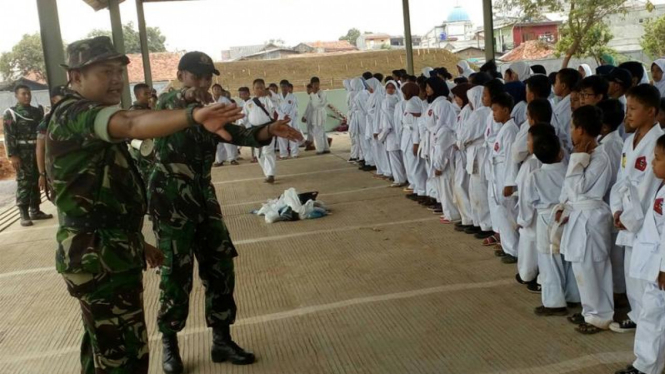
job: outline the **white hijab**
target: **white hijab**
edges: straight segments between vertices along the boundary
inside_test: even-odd
[[[396,96],[400,101],[404,99],[403,94],[397,82],[393,80],[390,80],[385,84],[384,89],[386,92],[386,96],[390,96],[387,93],[387,89],[388,84],[392,84],[395,88],[395,92],[394,96]]]
[[[461,75],[467,78],[472,74],[475,72],[470,68],[470,67],[469,63],[465,60],[462,60],[458,62],[457,67],[458,67],[463,70]]]
[[[422,75],[426,77],[426,78],[430,78],[431,77],[431,73],[434,69],[430,67],[426,67],[422,69]]]
[[[640,80],[640,84],[648,84],[650,83],[649,78],[648,72],[645,66],[642,63],[643,71],[643,76],[641,82]]]
[[[377,111],[381,109],[380,105],[386,93],[383,91],[383,87],[379,81],[375,78],[372,78],[366,81],[369,88],[371,88],[373,92],[370,94],[368,102],[367,109],[370,110],[373,108],[377,110]]]
[[[585,77],[588,77],[594,75],[592,70],[588,64],[580,64],[582,65],[578,66],[584,70]]]
[[[510,70],[515,74],[518,76],[518,80],[523,82],[529,78],[532,74],[531,69],[528,63],[521,61],[520,61],[512,63],[509,67],[509,71]]]
[[[351,88],[350,80],[349,79],[345,79],[343,82],[343,84],[344,88],[348,91],[349,91],[353,90]]]
[[[659,81],[658,82],[654,81],[653,83],[656,88],[660,91],[662,97],[665,97],[665,59],[658,59],[653,62],[653,64],[654,64],[660,68],[664,73],[664,74],[663,78]]]

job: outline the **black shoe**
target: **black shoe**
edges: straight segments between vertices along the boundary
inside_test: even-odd
[[[413,200],[415,201],[418,197],[418,195],[414,193],[412,194],[407,194],[406,197],[408,199]]]
[[[543,306],[539,306],[534,309],[534,313],[538,316],[564,316],[568,314],[567,308],[563,307],[559,308],[550,308]]]
[[[53,218],[53,214],[47,214],[41,211],[37,208],[33,209],[31,208],[29,213],[31,221],[32,220],[44,220]]]
[[[162,335],[163,351],[163,369],[164,373],[169,374],[180,374],[184,372],[184,367],[180,356],[177,337],[177,334],[170,335]]]
[[[636,323],[630,319],[626,319],[618,323],[616,322],[612,322],[609,326],[610,330],[620,333],[632,332],[636,331]]]
[[[640,371],[631,365],[628,365],[626,368],[616,371],[615,374],[647,374]]]
[[[225,326],[221,327],[217,327],[213,329],[213,344],[211,352],[212,362],[219,363],[229,361],[235,365],[246,365],[254,363],[256,359],[254,354],[245,351],[234,342],[232,340],[230,336],[230,326]]]
[[[571,309],[579,308],[581,307],[581,303],[575,302],[567,302],[567,307]]]
[[[474,235],[479,233],[483,231],[482,230],[480,227],[472,226],[464,230],[464,233],[468,234],[472,234]]]
[[[494,235],[494,232],[492,231],[480,231],[474,235],[475,238],[480,239],[485,239]]]
[[[520,284],[524,284],[525,285],[531,282],[524,281],[521,277],[519,273],[518,272],[515,276],[516,281]]]
[[[517,257],[510,255],[506,253],[506,255],[501,258],[502,263],[507,264],[512,264],[517,263],[518,260]]]
[[[28,227],[33,225],[33,223],[31,220],[30,215],[28,210],[28,206],[19,206],[20,216],[20,225],[24,227]]]
[[[527,285],[527,290],[532,293],[540,294],[542,291],[542,287],[536,282],[532,282]]]
[[[473,228],[473,225],[464,225],[460,223],[462,222],[459,222],[454,225],[454,230],[460,232],[464,232],[468,229]]]
[[[274,176],[271,176],[267,177],[264,181],[265,183],[272,184],[276,181],[275,180]]]

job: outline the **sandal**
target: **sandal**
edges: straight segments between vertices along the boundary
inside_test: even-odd
[[[591,335],[595,334],[604,331],[596,326],[587,323],[583,323],[574,329],[578,332],[585,335]]]
[[[571,316],[567,317],[567,320],[572,323],[577,325],[581,325],[585,323],[585,321],[584,316],[580,313],[576,313]]]
[[[499,244],[499,242],[496,237],[497,236],[493,235],[483,240],[482,245],[485,246],[493,246]]]

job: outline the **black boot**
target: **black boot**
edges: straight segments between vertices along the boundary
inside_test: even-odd
[[[33,220],[42,220],[49,219],[53,218],[53,215],[44,213],[45,212],[40,211],[39,206],[40,205],[36,205],[29,208],[30,218]]]
[[[184,372],[184,367],[180,356],[178,344],[177,334],[173,334],[169,335],[164,334],[162,337],[163,349],[163,369],[164,373],[169,374],[180,374]]]
[[[255,362],[255,358],[254,354],[245,351],[235,343],[232,340],[230,334],[230,326],[213,327],[213,344],[211,353],[212,361],[218,363],[228,361],[235,365],[247,365]]]
[[[22,205],[23,206],[19,206],[20,216],[20,224],[25,227],[34,225],[32,221],[31,221],[28,209],[28,206]]]

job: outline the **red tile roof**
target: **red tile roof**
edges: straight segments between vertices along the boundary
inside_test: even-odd
[[[539,41],[528,41],[521,44],[516,48],[503,55],[499,60],[506,62],[510,62],[524,60],[535,60],[548,58],[554,55],[554,48],[549,44]]]

